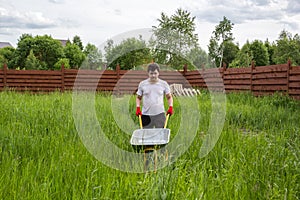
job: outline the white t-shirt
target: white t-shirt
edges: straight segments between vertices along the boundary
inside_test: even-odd
[[[165,95],[170,93],[170,88],[167,82],[163,80],[160,79],[159,78],[157,82],[153,83],[148,80],[150,79],[146,79],[139,84],[137,92],[137,95],[142,96],[143,96],[143,101],[142,114],[145,115],[157,115],[161,113],[165,112],[164,103],[163,99]]]

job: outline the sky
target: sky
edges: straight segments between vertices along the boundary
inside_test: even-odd
[[[300,32],[300,0],[183,0],[154,0],[150,1],[138,0],[41,0],[0,0],[0,42],[10,42],[15,48],[21,35],[25,33],[34,35],[49,35],[56,39],[72,39],[76,34],[80,37],[84,45],[90,43],[99,46],[103,46],[108,39],[118,38],[118,36],[123,36],[127,33],[141,35],[151,30],[152,26],[157,26],[162,12],[171,17],[179,8],[189,11],[195,18],[196,35],[198,34],[200,47],[207,51],[210,37],[218,24],[222,21],[224,16],[234,24],[232,32],[235,39],[234,42],[238,43],[240,47],[248,41],[252,41],[256,39],[264,41],[267,39],[270,41],[276,41],[281,31],[286,30],[294,35]]]

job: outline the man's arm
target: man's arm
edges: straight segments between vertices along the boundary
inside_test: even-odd
[[[168,103],[169,107],[172,106],[173,108],[173,99],[171,93],[167,94],[166,96]]]
[[[173,99],[171,93],[170,93],[166,95],[166,97],[168,101],[169,108],[167,112],[167,114],[171,116],[173,113]]]
[[[137,95],[136,100],[136,107],[140,107],[141,103],[142,97],[143,96]]]
[[[136,114],[137,116],[142,115],[142,113],[140,107],[141,102],[142,98],[142,96],[138,95],[137,94],[136,101]]]

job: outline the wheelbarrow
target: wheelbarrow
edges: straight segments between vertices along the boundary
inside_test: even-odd
[[[157,165],[157,149],[158,149],[168,144],[170,137],[170,129],[166,128],[167,126],[168,121],[169,117],[169,113],[166,117],[166,122],[165,120],[164,128],[143,129],[141,115],[139,115],[139,119],[140,129],[138,129],[134,131],[130,140],[131,145],[137,149],[141,149],[144,153],[144,157],[145,171],[147,171],[147,166],[149,162],[149,160],[146,156],[150,154],[148,153],[153,153],[154,157],[153,161],[154,163],[154,171],[156,171]],[[168,158],[168,153],[166,150],[165,154],[166,152],[165,160],[169,159]]]

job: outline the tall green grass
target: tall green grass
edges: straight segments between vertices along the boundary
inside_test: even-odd
[[[79,137],[74,124],[72,112],[72,93],[56,93],[45,95],[22,94],[13,92],[1,92],[0,97],[1,102],[0,113],[0,198],[5,199],[300,199],[300,139],[299,135],[300,103],[283,96],[264,97],[256,98],[248,94],[227,94],[227,112],[223,131],[214,149],[205,157],[199,159],[199,150],[210,123],[211,105],[209,93],[204,93],[198,99],[201,116],[197,135],[189,149],[178,159],[173,163],[155,173],[126,173],[106,166],[96,159],[88,152]],[[97,94],[95,107],[98,119],[104,128],[108,129],[108,137],[117,145],[125,150],[132,151],[129,141],[130,135],[126,134],[115,124],[113,115],[110,108],[111,102],[109,95]],[[180,123],[180,111],[176,112],[176,107],[180,106],[175,98],[175,115],[169,120],[169,128],[175,133]],[[130,117],[134,120],[138,129],[138,122],[134,114],[134,98],[131,98],[129,108]]]

